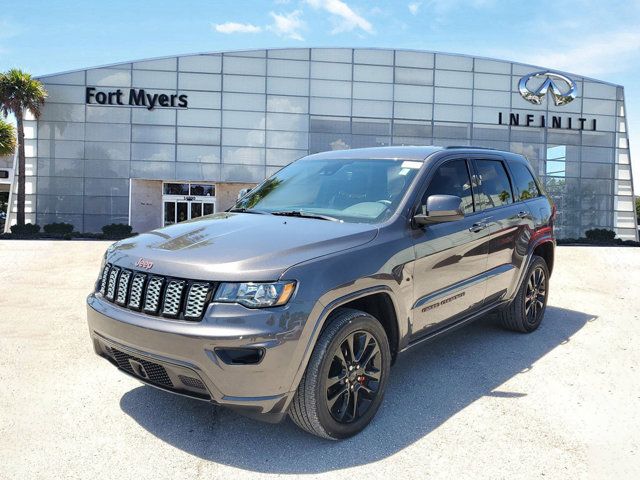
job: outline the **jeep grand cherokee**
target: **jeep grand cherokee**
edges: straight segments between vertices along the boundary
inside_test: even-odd
[[[248,415],[275,422],[289,415],[300,428],[327,439],[342,439],[358,433],[371,421],[382,401],[394,359],[400,353],[495,310],[506,328],[520,332],[533,332],[543,320],[554,256],[553,222],[555,210],[524,157],[512,153],[469,147],[387,147],[320,153],[295,161],[247,193],[229,211],[159,229],[117,243],[108,249],[93,293],[88,298],[88,322],[95,351],[125,372],[154,387],[229,407]]]

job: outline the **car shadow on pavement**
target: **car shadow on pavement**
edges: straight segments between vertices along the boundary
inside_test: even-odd
[[[553,349],[570,341],[571,336],[596,317],[580,312],[549,306],[542,326],[529,336],[501,330],[495,319],[488,317],[425,345],[417,347],[400,356],[392,369],[385,399],[373,422],[356,437],[340,442],[325,441],[300,431],[289,419],[276,426],[245,418],[228,410],[144,386],[129,391],[121,398],[120,407],[146,430],[177,448],[203,459],[256,472],[292,474],[324,472],[371,463],[395,454],[431,432],[451,417],[482,396],[496,396],[515,402],[527,392],[501,392],[498,387],[515,375],[522,374],[535,367],[534,363]]]

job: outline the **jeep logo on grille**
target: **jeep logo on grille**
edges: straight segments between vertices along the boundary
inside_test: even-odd
[[[136,267],[149,270],[153,267],[153,262],[149,260],[147,260],[143,258],[139,258],[136,262],[135,265]]]

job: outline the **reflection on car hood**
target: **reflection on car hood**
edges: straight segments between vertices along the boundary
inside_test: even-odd
[[[140,270],[135,264],[141,258],[154,264],[148,271],[163,275],[206,280],[275,280],[289,267],[307,260],[358,246],[373,240],[378,232],[374,225],[336,222],[315,219],[239,213],[221,213],[152,231],[117,243],[109,250],[108,261],[124,267]]]

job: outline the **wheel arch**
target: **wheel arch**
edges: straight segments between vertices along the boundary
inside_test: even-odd
[[[372,300],[365,300],[366,297],[373,297],[379,301],[383,300],[388,308],[393,307],[389,310],[393,316],[393,322],[384,322],[369,310],[368,312],[380,321],[390,339],[390,346],[393,361],[399,351],[399,345],[402,339],[403,331],[399,322],[400,318],[397,301],[393,291],[389,286],[380,285],[362,289],[342,296],[333,300],[326,305],[320,304],[323,308],[318,316],[312,333],[306,345],[304,354],[292,382],[292,389],[297,387],[305,371],[314,348],[322,332],[330,322],[331,315],[341,308],[357,308],[352,305],[365,306],[371,308]],[[378,313],[386,310],[373,310]]]
[[[555,241],[551,235],[545,235],[529,245],[527,257],[526,257],[518,275],[517,282],[513,291],[513,292],[507,301],[512,301],[516,296],[523,283],[525,280],[527,272],[534,256],[539,256],[543,258],[547,264],[550,277],[553,268],[555,252]]]
[[[395,361],[399,348],[400,331],[398,321],[398,316],[394,302],[389,291],[381,290],[367,293],[356,298],[348,299],[344,302],[336,305],[329,311],[324,320],[319,334],[330,324],[331,316],[341,309],[347,308],[359,310],[369,314],[378,320],[383,327],[388,337],[391,354],[392,363]]]
[[[554,264],[555,248],[554,242],[550,239],[544,240],[535,245],[532,251],[532,255],[536,255],[541,257],[545,260],[550,276],[552,272]]]

